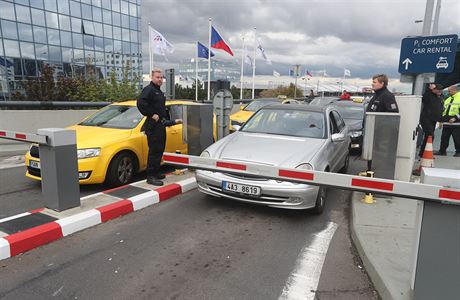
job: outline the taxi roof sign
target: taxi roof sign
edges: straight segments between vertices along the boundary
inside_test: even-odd
[[[438,73],[449,73],[453,71],[454,66],[458,40],[458,36],[455,34],[451,35],[427,36],[404,38],[401,43],[401,48],[399,64],[399,73],[404,74],[416,74],[433,72]]]

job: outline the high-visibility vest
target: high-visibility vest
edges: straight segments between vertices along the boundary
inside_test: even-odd
[[[457,93],[447,98],[444,102],[444,108],[442,116],[455,116],[460,114],[460,92],[457,92]]]

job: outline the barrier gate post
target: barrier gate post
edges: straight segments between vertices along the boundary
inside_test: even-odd
[[[78,168],[77,156],[76,135],[75,131],[57,128],[44,128],[37,131],[38,134],[47,136],[47,144],[39,144],[39,150],[41,170],[42,186],[42,193],[45,199],[45,207],[59,211],[65,210],[71,208],[80,206]]]
[[[424,201],[423,204],[417,213],[416,228],[418,227],[414,257],[414,262],[411,286],[415,300],[448,299],[460,299],[460,205],[448,205],[437,202]],[[447,186],[454,188],[460,188],[460,170],[453,170],[430,168],[423,168],[422,173],[421,182],[425,184],[431,184]]]

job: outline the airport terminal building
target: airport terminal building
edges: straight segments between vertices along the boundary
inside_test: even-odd
[[[21,89],[21,81],[38,77],[45,63],[54,67],[56,76],[82,76],[87,75],[89,70],[99,78],[105,78],[113,69],[120,79],[123,66],[130,65],[131,75],[142,75],[142,59],[140,19],[140,0],[0,0],[0,101],[8,99],[10,94]]]

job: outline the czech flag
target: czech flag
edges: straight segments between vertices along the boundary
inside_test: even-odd
[[[211,32],[211,47],[216,49],[220,49],[225,51],[231,55],[231,56],[235,56],[234,55],[231,49],[228,45],[219,34],[212,25],[211,27],[212,31]]]

